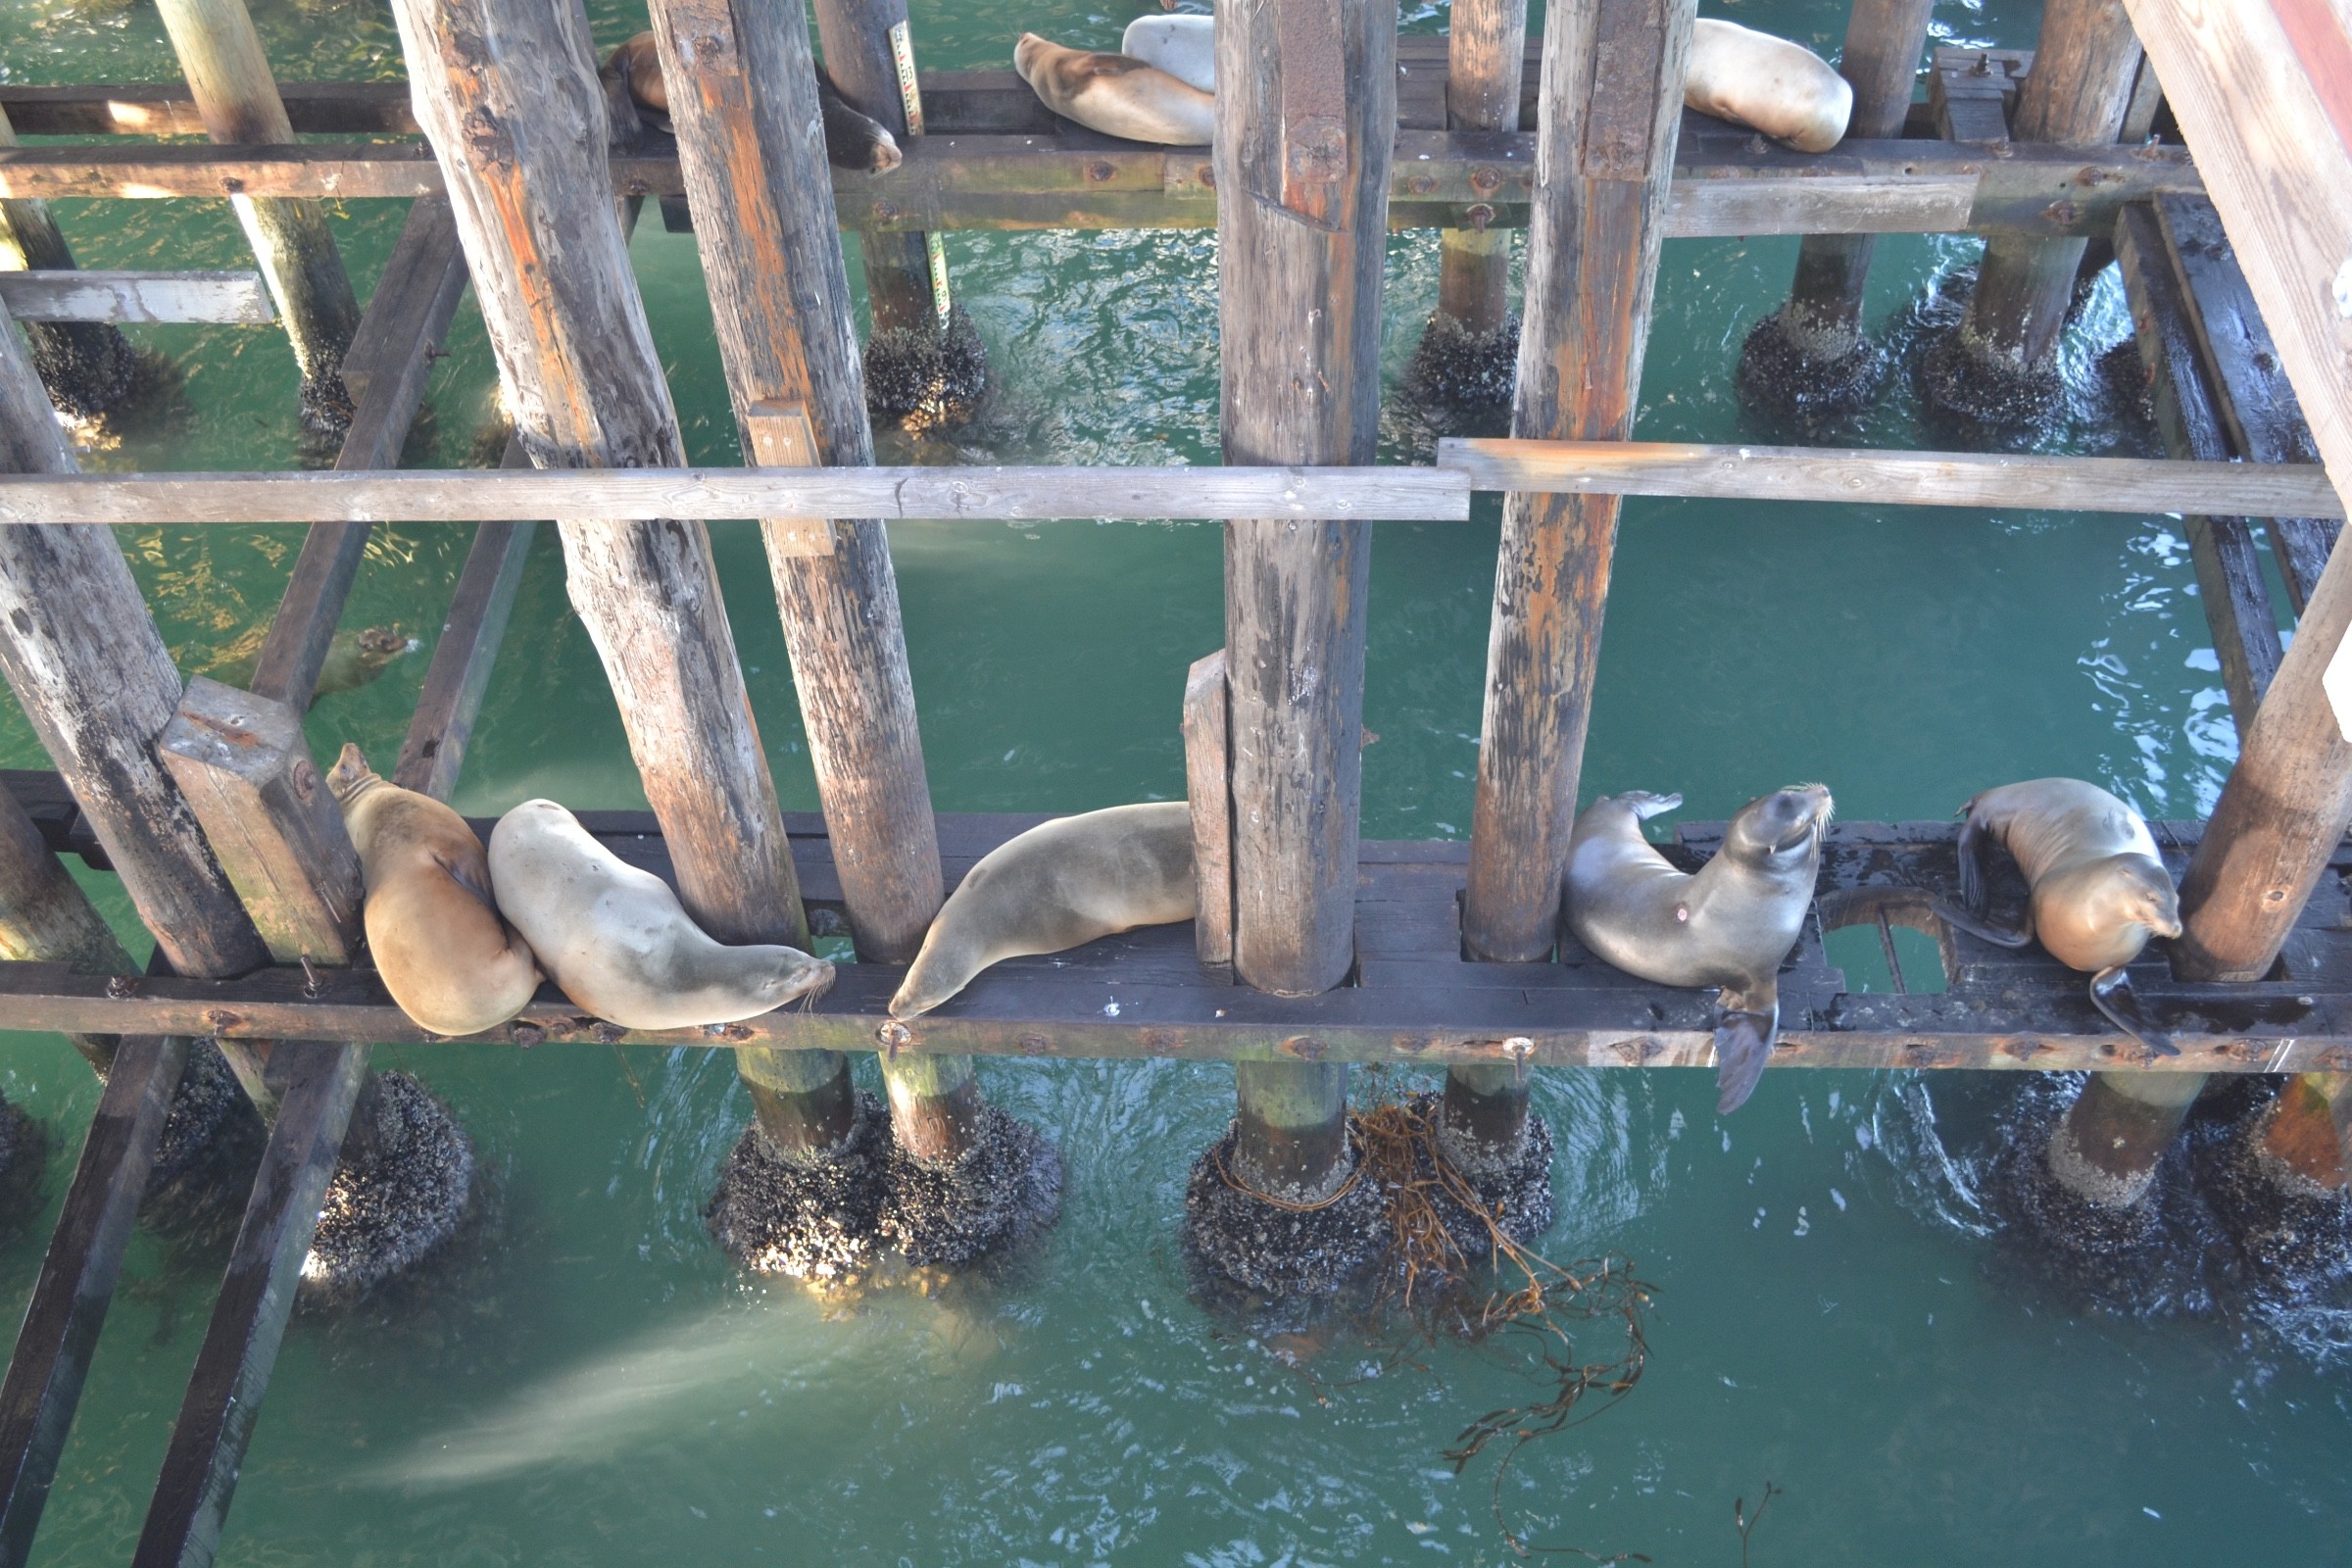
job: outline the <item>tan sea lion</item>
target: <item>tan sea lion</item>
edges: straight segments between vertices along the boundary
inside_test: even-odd
[[[1114,53],[1094,53],[1063,47],[1029,32],[1016,43],[1015,70],[1050,109],[1081,124],[1107,134],[1143,142],[1189,146],[1209,144],[1214,132],[1214,97],[1140,60]]]
[[[782,945],[723,946],[692,921],[669,886],[652,873],[629,866],[595,840],[568,809],[550,800],[532,800],[517,806],[503,816],[490,837],[489,865],[505,911],[522,933],[551,978],[570,1001],[600,1018],[631,1029],[668,1029],[719,1024],[757,1016],[799,999],[819,997],[833,982],[833,964]]]
[[[1825,61],[1802,45],[1724,21],[1701,18],[1694,23],[1685,93],[1686,107],[1750,127],[1807,153],[1827,152],[1837,146],[1846,132],[1852,102],[1852,85]]]
[[[975,864],[936,916],[913,964],[889,1005],[892,1016],[906,1019],[926,1012],[957,994],[983,969],[1006,957],[1061,952],[1138,926],[1191,920],[1197,911],[1191,812],[1184,801],[1124,806],[1051,820],[1001,845]]]
[[[389,625],[336,631],[331,640],[313,692],[313,704],[327,696],[358,689],[373,682],[392,662],[420,647],[417,640]],[[266,621],[225,650],[223,659],[203,672],[224,684],[250,690],[267,631]]]
[[[1120,52],[1174,76],[1200,91],[1214,95],[1214,18],[1195,15],[1147,15],[1131,21],[1123,31]]]
[[[1596,799],[1578,818],[1571,833],[1565,894],[1567,922],[1581,943],[1608,962],[1642,978],[1676,987],[1720,987],[1714,1036],[1718,1063],[1719,1114],[1736,1110],[1752,1093],[1778,1035],[1777,969],[1795,944],[1818,878],[1822,840],[1834,804],[1827,788],[1817,784],[1785,789],[1747,804],[1729,823],[1721,850],[1693,875],[1678,871],[1641,833],[1642,820],[1681,806],[1682,797],[1634,792]]]
[[[633,36],[614,49],[599,73],[614,129],[624,144],[634,144],[643,126],[667,134],[672,132],[667,96],[654,33],[649,30]],[[846,103],[820,69],[816,75],[828,161],[839,168],[885,173],[899,167],[904,155],[890,129]]]
[[[401,1009],[421,1027],[440,1035],[465,1036],[491,1028],[515,1016],[530,1000],[541,979],[528,945],[500,914],[483,847],[471,828],[449,807],[427,796],[394,786],[373,772],[357,745],[346,745],[327,779],[361,860],[365,890],[364,927],[375,969]]]
[[[2159,1054],[2178,1054],[2168,1037],[2148,1024],[2124,971],[2153,936],[2178,937],[2181,930],[2177,893],[2144,818],[2126,803],[2093,783],[2072,778],[2043,778],[1981,792],[1960,808],[1966,819],[1957,843],[1963,910],[1937,901],[1936,913],[1958,928],[2006,947],[2021,948],[2037,939],[2050,955],[2073,968],[2093,973],[2089,994],[2104,1015]],[[1988,857],[1996,842],[2016,859],[2031,891],[2023,926],[2001,926],[1986,919]]]

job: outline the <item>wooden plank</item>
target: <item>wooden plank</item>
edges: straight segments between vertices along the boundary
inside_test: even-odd
[[[41,476],[0,475],[0,523],[348,521],[399,518],[449,521],[529,520],[548,516],[699,519],[773,516],[961,519],[1073,516],[1156,518],[1333,515],[1368,519],[1467,520],[1469,486],[1456,471],[1424,467],[1309,468],[1303,466],[688,468],[652,465],[627,469],[441,470]]]
[[[2352,486],[2352,41],[2341,14],[2290,0],[2195,9],[2129,0],[2130,10],[2187,141],[2216,179],[2210,193],[2312,430],[2320,456],[2342,489]],[[2352,815],[2352,746],[2324,685],[2352,629],[2352,560],[2338,554],[2321,574],[2181,888],[2184,935],[2174,947],[2176,966],[2200,979],[2266,973]],[[2325,514],[2281,505],[2264,510],[2287,515]]]
[[[291,1058],[289,1080],[178,1416],[132,1560],[138,1568],[192,1568],[211,1563],[289,1314],[302,1260],[311,1244],[352,1110],[366,1078],[368,1044],[279,1044],[274,1054]]]
[[[2211,203],[2201,197],[2172,197],[2155,204],[2173,255],[2218,411],[2226,423],[2232,455],[2257,463],[2316,463],[2316,449],[2295,393]],[[2299,614],[2328,561],[2338,531],[2336,523],[2317,518],[2274,517],[2266,525],[2292,609]]]
[[[0,304],[19,321],[74,322],[120,322],[265,324],[277,318],[260,274],[252,271],[148,271],[76,270],[0,271]]]
[[[1791,154],[1747,135],[1695,137],[1678,171],[1665,217],[1667,237],[1819,232],[1976,231],[2047,237],[2104,232],[2123,202],[2202,191],[2194,166],[2180,149],[2012,145],[1999,157],[1982,148],[1917,141],[1849,141],[1828,155]],[[840,220],[853,229],[1203,227],[1215,223],[1215,191],[1200,172],[1206,159],[1128,144],[1089,145],[1065,129],[1049,135],[926,135],[906,150],[906,162],[888,175],[832,171]],[[200,146],[83,146],[0,149],[0,196],[159,198],[238,194],[354,198],[418,197],[442,191],[441,174],[421,145],[313,145],[229,151]],[[1390,227],[1467,226],[1473,205],[1491,208],[1490,227],[1524,226],[1534,138],[1521,133],[1403,131],[1392,163]],[[616,195],[681,195],[684,182],[674,156],[613,156],[609,176]]]
[[[2230,450],[2199,354],[2187,301],[2153,206],[2142,204],[2128,209],[2119,223],[2115,245],[2133,318],[2140,363],[2145,368],[2159,432],[2176,459],[2226,460]],[[2201,604],[2213,636],[2238,734],[2245,735],[2283,653],[2276,616],[2249,522],[2243,517],[2189,514],[2185,517]]]
[[[0,1563],[15,1568],[28,1559],[39,1521],[117,1281],[190,1042],[183,1037],[135,1037],[122,1042],[88,1131],[0,1387]]]
[[[2343,504],[2319,470],[2306,466],[1948,453],[1898,453],[1844,449],[1594,441],[1567,442],[1449,438],[1439,443],[1439,464],[1465,473],[1475,488],[1818,502],[1848,501],[1884,506],[2008,507],[2085,512],[2343,515]],[[0,484],[0,515],[5,514],[5,486]]]

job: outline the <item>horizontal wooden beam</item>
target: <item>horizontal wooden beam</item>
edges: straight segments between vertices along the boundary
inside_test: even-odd
[[[1147,467],[899,467],[535,470],[411,470],[158,474],[133,477],[0,475],[0,523],[229,523],[381,520],[500,521],[558,517],[716,519],[771,516],[922,518],[1169,517],[1254,518],[1286,516],[1465,520],[1470,487],[1461,473],[1431,467],[1301,468],[1199,466]]]
[[[260,273],[251,271],[141,271],[85,270],[44,270],[0,271],[0,307],[19,321],[263,324],[277,318]]]
[[[1792,154],[1750,136],[1687,136],[1666,217],[1669,237],[1823,232],[2001,231],[2046,236],[2106,232],[2123,202],[2202,192],[2194,167],[2180,149],[2012,145],[1997,149],[1922,140],[1853,141],[1827,155]],[[1216,219],[1204,149],[1148,147],[1072,129],[1056,132],[930,134],[907,145],[903,165],[887,174],[833,171],[842,225],[852,229],[1210,227]],[[57,145],[0,150],[0,197],[416,197],[441,191],[441,172],[422,142],[228,148],[206,145]],[[1535,140],[1528,134],[1402,130],[1394,151],[1391,227],[1474,226],[1482,214],[1489,227],[1525,224]],[[674,155],[647,154],[612,158],[616,193],[677,195],[683,188]]]
[[[1448,438],[1439,442],[1438,465],[1463,472],[1477,490],[1688,497],[2141,514],[2278,514],[2342,518],[2345,506],[2318,466],[1632,442],[1618,443]]]

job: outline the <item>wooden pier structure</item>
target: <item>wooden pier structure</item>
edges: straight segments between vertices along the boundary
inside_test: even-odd
[[[923,74],[924,133],[889,174],[824,169],[804,10],[783,0],[654,0],[676,141],[612,153],[577,0],[397,0],[408,83],[271,83],[238,0],[167,0],[189,83],[0,88],[0,200],[238,198],[260,277],[0,271],[0,314],[25,321],[281,318],[310,379],[349,398],[331,472],[79,475],[10,324],[0,318],[0,663],[56,766],[0,779],[0,1022],[72,1036],[108,1077],[0,1392],[0,1565],[27,1560],[172,1097],[198,1041],[219,1042],[269,1122],[268,1146],[134,1559],[143,1568],[211,1562],[372,1044],[432,1041],[396,1008],[356,946],[355,865],[298,724],[375,520],[475,526],[395,778],[435,797],[455,784],[538,519],[559,518],[573,600],[603,656],[654,810],[583,816],[620,858],[663,875],[722,941],[805,940],[810,910],[840,918],[858,950],[821,1004],[709,1029],[640,1033],[586,1016],[550,987],[514,1021],[451,1049],[617,1042],[733,1050],[775,1148],[818,1152],[847,1135],[849,1054],[882,1053],[903,1138],[947,1156],[973,1102],[970,1056],[1156,1056],[1240,1063],[1244,1173],[1311,1200],[1345,1176],[1340,1102],[1349,1062],[1445,1065],[1469,1097],[1521,1105],[1531,1069],[1707,1066],[1710,997],[1633,980],[1560,933],[1558,899],[1622,495],[2181,513],[2242,743],[2213,820],[2158,824],[2188,930],[2132,975],[2180,1052],[2154,1059],[2092,1007],[2079,973],[1947,927],[1931,901],[1957,883],[1951,824],[1841,822],[1830,831],[1815,914],[1781,979],[1784,1031],[1771,1066],[2309,1074],[2314,1105],[2339,1104],[2352,1062],[2352,721],[2328,695],[2352,686],[2352,562],[2330,554],[2352,479],[2352,48],[2338,7],[2285,0],[2192,10],[2154,0],[2051,0],[2067,78],[2023,53],[1941,52],[1926,102],[1910,102],[1923,6],[1857,0],[1848,68],[1866,79],[1857,138],[1811,157],[1680,108],[1694,0],[1563,0],[1535,39],[1514,0],[1461,0],[1474,34],[1400,38],[1385,0],[1230,0],[1221,9],[1217,149],[1140,147],[1059,122],[1008,72]],[[890,517],[1224,518],[1227,650],[1194,668],[1184,711],[1204,916],[991,969],[936,1013],[896,1022],[885,1006],[936,907],[980,856],[1039,817],[933,815],[885,528]],[[1794,299],[1839,346],[1851,340],[1870,235],[1983,233],[1994,248],[1972,332],[2013,358],[2038,350],[2087,242],[2121,259],[2167,461],[1662,445],[1630,439],[1660,247],[1687,236],[1805,234]],[[888,276],[878,316],[918,310],[923,233],[964,228],[1214,226],[1223,238],[1224,468],[873,468],[840,233]],[[1356,792],[1372,522],[1466,518],[1475,490],[1506,495],[1473,828],[1468,844],[1359,842]],[[1446,229],[1448,288],[1494,317],[1497,233],[1524,225],[1531,251],[1511,439],[1445,443],[1432,466],[1371,466],[1385,233]],[[103,523],[309,522],[250,692],[180,680]],[[750,468],[688,467],[612,198],[684,197],[720,317],[720,353]],[[825,809],[779,811],[717,590],[705,520],[761,521]],[[428,367],[470,284],[515,405],[515,449],[503,472],[399,472]],[[350,316],[318,199],[412,203],[375,296]],[[59,856],[121,874],[160,957],[135,975],[60,884]],[[1850,925],[1881,934],[1897,989],[1850,992],[1821,939]],[[821,0],[825,43],[870,55],[904,6]],[[1943,983],[1905,988],[1893,927],[1933,938]],[[1690,824],[1669,853],[1696,864],[1721,828]],[[2266,529],[2289,604],[2272,603],[2254,529]],[[879,91],[879,56],[856,62],[854,98]]]

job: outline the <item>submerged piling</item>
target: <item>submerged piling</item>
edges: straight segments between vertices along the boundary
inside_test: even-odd
[[[2031,426],[2056,408],[2061,390],[2056,362],[2060,337],[2073,306],[2078,270],[2088,242],[2083,238],[2023,239],[1997,236],[1988,240],[1967,310],[1956,328],[1932,340],[1921,368],[1923,390],[1931,403],[1951,414],[1993,427]],[[2114,143],[2131,107],[2142,52],[2122,0],[2053,0],[2046,10],[2032,69],[2019,89],[2013,135],[2022,142]]]
[[[1509,401],[1517,356],[1517,324],[1509,295],[1510,234],[1492,224],[1491,207],[1484,224],[1442,232],[1439,301],[1415,356],[1410,379],[1422,392],[1458,404],[1501,404]],[[1446,103],[1448,128],[1457,131],[1518,131],[1527,28],[1527,0],[1454,0],[1449,12]]]
[[[319,202],[308,199],[261,198],[233,194],[229,197],[283,321],[302,376],[302,410],[306,423],[320,433],[339,435],[348,425],[354,409],[339,372],[360,319],[360,310]],[[212,141],[220,145],[290,145],[296,138],[243,0],[158,0],[158,8]]]
[[[75,418],[88,418],[107,412],[128,396],[138,373],[137,351],[118,328],[105,322],[22,322],[38,376],[56,408]],[[0,270],[63,270],[75,269],[75,260],[46,202],[35,199],[0,199]],[[17,139],[4,111],[0,111],[0,149],[17,146]]]
[[[1379,407],[1378,348],[1389,176],[1395,126],[1395,0],[1278,0],[1227,8],[1216,26],[1218,232],[1224,456],[1228,463],[1351,464],[1371,460]],[[1344,982],[1352,964],[1370,524],[1360,520],[1270,519],[1228,522],[1225,537],[1236,977],[1281,996],[1312,996]],[[1381,1196],[1361,1180],[1345,1133],[1347,1067],[1321,1061],[1318,1041],[1286,1041],[1286,1058],[1241,1064],[1236,1127],[1194,1167],[1186,1222],[1195,1252],[1224,1275],[1269,1294],[1327,1294],[1376,1254]]]
[[[1886,356],[1864,333],[1862,318],[1864,296],[1877,237],[1869,234],[1816,234],[1801,239],[1790,297],[1780,309],[1758,321],[1743,342],[1738,369],[1738,386],[1747,400],[1805,419],[1835,416],[1868,407],[1884,378]],[[1899,138],[1911,102],[1934,0],[1855,0],[1838,70],[1854,88],[1848,138]]]

